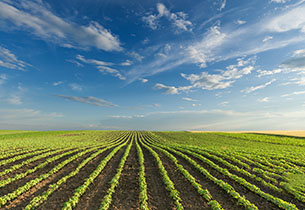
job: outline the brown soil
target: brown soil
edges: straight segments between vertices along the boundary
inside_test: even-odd
[[[7,204],[6,209],[17,209],[15,210],[23,209],[35,196],[39,195],[45,191],[46,190],[47,190],[50,184],[55,183],[62,177],[74,170],[81,161],[89,156],[94,152],[92,151],[77,159],[71,162],[63,168],[57,172],[57,173],[50,176],[29,190],[25,193],[22,194],[14,200],[8,205]],[[70,157],[65,157],[64,159],[60,159],[61,161],[56,163],[48,164],[48,167],[43,169],[39,175],[42,174],[46,173],[58,164],[72,156],[74,154],[70,155],[68,156]],[[27,178],[21,180],[25,185],[25,180],[29,181],[28,177],[25,177]],[[32,175],[32,179],[36,179],[36,175],[34,178]]]
[[[288,202],[293,203],[300,209],[305,209],[305,203],[300,202],[299,200],[295,199],[293,195],[283,192],[284,193],[280,193],[269,188],[261,184],[261,182],[259,182],[241,173],[235,171],[224,165],[216,160],[209,158],[205,156],[206,158],[211,160],[212,161],[216,164],[223,168],[225,168],[231,173],[240,177],[244,179],[248,182],[258,187],[264,192],[279,198],[283,200]],[[281,188],[278,184],[277,187]],[[264,180],[267,182],[268,182],[268,180]]]
[[[177,159],[181,165],[183,165],[184,168],[189,171],[189,172],[196,180],[201,185],[203,189],[207,189],[210,193],[211,194],[213,199],[217,201],[224,209],[229,210],[235,210],[244,208],[238,205],[236,200],[232,198],[229,194],[220,187],[210,180],[208,179],[196,169],[196,168],[183,158],[178,155],[172,153]]]
[[[206,201],[197,191],[192,185],[184,176],[179,170],[173,162],[164,154],[155,149],[155,150],[158,154],[170,178],[173,182],[175,186],[176,189],[180,192],[180,196],[182,200],[182,204],[185,209],[186,210],[199,210],[210,209]]]
[[[144,157],[144,161],[145,173],[147,185],[148,201],[148,205],[149,209],[154,210],[171,210],[175,209],[175,206],[173,201],[168,192],[164,183],[155,159],[152,155],[146,148],[142,146],[143,153]]]
[[[132,209],[134,210],[139,209],[139,199],[138,199],[140,191],[139,186],[139,164],[136,147],[135,143],[133,143],[128,157],[126,161],[120,178],[119,183],[115,190],[115,192],[113,195],[112,202],[110,208],[116,210],[120,209],[121,210]]]
[[[75,208],[75,210],[94,210],[99,208],[103,199],[107,192],[110,186],[110,183],[109,183],[116,173],[117,169],[117,168],[125,150],[126,146],[125,146],[119,150],[111,159],[106,165],[102,172],[98,175],[94,181],[89,187],[80,199],[79,202]],[[89,174],[90,173],[87,173],[87,178]]]
[[[111,151],[112,150],[107,150],[89,162],[80,170],[78,174],[74,176],[67,180],[67,182],[62,184],[59,189],[52,193],[44,203],[37,208],[38,209],[42,210],[57,209],[61,209],[66,201],[68,201],[70,197],[72,197],[76,188],[83,184],[85,179],[95,170],[97,166]],[[85,158],[81,159],[85,161]]]
[[[229,178],[230,177],[225,176],[208,165],[204,163],[196,158],[192,156],[191,157],[192,159],[196,161],[196,162],[207,170],[209,171],[209,173],[218,179],[220,179],[229,184],[242,196],[245,196],[247,200],[254,204],[261,210],[278,210],[281,209],[274,204],[270,202],[256,194],[251,191],[242,185],[236,182]]]

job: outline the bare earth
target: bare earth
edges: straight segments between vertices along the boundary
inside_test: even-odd
[[[234,133],[259,133],[268,134],[283,135],[290,136],[305,137],[305,130],[292,131],[292,130],[290,131],[191,131],[189,132],[198,133],[206,133],[217,132]]]

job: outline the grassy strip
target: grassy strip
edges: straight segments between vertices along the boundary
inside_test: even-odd
[[[103,159],[97,167],[89,176],[82,185],[78,187],[75,191],[74,195],[66,202],[65,201],[64,206],[62,209],[63,210],[71,210],[76,206],[79,201],[80,198],[85,192],[88,188],[93,182],[98,175],[99,175],[106,165],[110,160],[122,147],[126,145],[127,141],[113,149],[111,153],[107,155],[105,159]]]
[[[179,164],[177,159],[170,153],[164,149],[163,149],[160,147],[153,145],[149,145],[157,149],[165,154],[168,158],[172,160],[178,169],[184,176],[192,185],[197,191],[208,203],[212,210],[223,210],[223,209],[219,203],[215,200],[213,200],[211,195],[207,189],[203,189],[202,187],[190,173],[180,164]],[[168,147],[163,147],[166,148]]]
[[[140,195],[139,193],[140,201],[140,209],[143,210],[149,210],[148,205],[148,204],[147,185],[145,175],[144,158],[144,156],[141,148],[136,139],[136,144],[139,161],[140,166],[139,171],[139,177]]]
[[[14,199],[20,195],[33,187],[45,179],[54,174],[64,167],[66,165],[76,159],[91,151],[96,150],[96,148],[92,148],[81,152],[60,163],[49,171],[49,172],[46,173],[41,175],[38,177],[28,182],[24,185],[20,187],[14,191],[8,194],[1,197],[0,198],[0,208],[8,202]]]
[[[163,181],[167,188],[167,189],[170,193],[170,195],[174,201],[174,202],[176,206],[177,210],[182,210],[184,209],[181,203],[181,199],[179,195],[179,193],[175,188],[174,184],[169,177],[166,170],[163,165],[161,160],[158,155],[153,149],[146,145],[141,142],[141,143],[144,147],[150,151],[150,152],[155,158],[157,162],[158,167],[163,178]]]
[[[119,180],[124,166],[129,154],[133,142],[133,138],[130,143],[126,149],[123,156],[120,161],[117,171],[117,172],[110,182],[110,187],[107,191],[107,193],[104,197],[102,202],[99,208],[101,210],[106,210],[109,208],[112,201],[112,195],[115,191],[115,187],[119,184]],[[134,138],[134,135],[133,136]]]

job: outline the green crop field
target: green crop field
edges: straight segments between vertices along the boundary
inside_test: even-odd
[[[147,210],[188,209],[192,210],[203,209],[215,209],[237,210],[242,209],[255,210],[259,209],[266,210],[282,209],[291,210],[305,210],[305,138],[258,134],[232,133],[151,132],[147,131],[50,131],[46,132],[30,131],[16,131],[2,130],[0,134],[0,209],[43,209],[47,210],[60,209],[66,210],[75,209],[83,210],[112,209],[136,209]]]

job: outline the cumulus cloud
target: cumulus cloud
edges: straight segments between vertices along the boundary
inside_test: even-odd
[[[226,70],[220,70],[220,74],[210,74],[207,72],[202,72],[199,74],[193,74],[187,75],[183,73],[180,75],[184,78],[191,82],[193,88],[200,88],[204,90],[224,89],[231,86],[231,85],[235,80],[240,78],[251,73],[254,69],[255,57],[253,57],[246,60],[239,58],[237,60],[237,64],[233,65],[226,66]]]
[[[272,0],[269,2],[276,3],[286,3],[288,1],[286,0]]]
[[[1,46],[0,47],[0,66],[11,69],[20,70],[25,70],[26,67],[31,65],[23,61],[18,59],[11,51]],[[1,1],[0,3],[0,8],[1,6]],[[1,12],[1,7],[0,10]],[[1,18],[1,13],[0,16]]]
[[[245,93],[249,93],[253,92],[257,90],[263,89],[268,86],[272,84],[272,83],[276,81],[276,79],[272,79],[272,80],[261,85],[255,86],[250,87],[241,91],[241,92]]]
[[[119,64],[122,66],[131,66],[132,65],[132,61],[128,60],[125,61]]]
[[[103,107],[116,107],[119,105],[114,104],[111,102],[98,98],[91,96],[79,97],[75,96],[57,95],[55,96],[62,98],[63,98],[67,100],[79,102],[93,105]]]
[[[258,77],[268,76],[276,74],[283,72],[283,69],[282,69],[278,68],[280,69],[268,70],[260,70],[256,71],[258,72],[257,78]]]
[[[147,83],[148,81],[148,79],[142,78],[139,80],[143,83]]]
[[[226,0],[221,0],[221,4],[219,9],[220,11],[224,9],[226,5]]]
[[[290,81],[282,84],[285,85],[294,85],[305,86],[305,77],[296,77],[298,78],[294,78],[290,79]]]
[[[139,118],[143,118],[146,116],[142,115],[114,115],[112,116],[111,117],[111,118],[116,119],[130,119]]]
[[[193,25],[191,21],[187,20],[187,14],[183,12],[175,12],[177,13],[172,12],[168,9],[167,9],[165,5],[161,3],[158,3],[156,7],[157,7],[158,14],[154,15],[155,14],[151,14],[147,16],[142,17],[142,19],[152,30],[156,30],[159,26],[159,19],[163,17],[167,18],[178,31],[176,32],[183,31],[192,31],[192,27]]]
[[[94,59],[87,59],[83,56],[81,55],[77,55],[76,58],[81,61],[88,64],[94,65],[99,71],[103,73],[107,73],[112,75],[120,79],[121,80],[125,80],[126,78],[121,74],[119,70],[112,68],[108,67],[114,65],[113,63]]]
[[[119,39],[108,30],[98,23],[99,22],[92,21],[86,26],[71,22],[54,14],[47,5],[45,5],[40,1],[33,2],[31,1],[23,1],[20,3],[10,1],[6,2],[0,2],[0,21],[7,23],[5,27],[11,28],[16,25],[19,28],[30,32],[42,39],[48,41],[52,41],[59,44],[64,47],[75,48],[86,48],[95,47],[95,48],[107,51],[118,51],[122,50]]]
[[[246,23],[246,21],[242,20],[238,20],[235,22],[239,25],[242,25]]]
[[[181,91],[187,92],[188,91],[193,87],[191,86],[185,86],[179,87],[171,86],[167,86],[163,84],[157,83],[154,87],[157,89],[165,90],[164,93],[167,94],[173,95],[178,94],[180,94]]]

